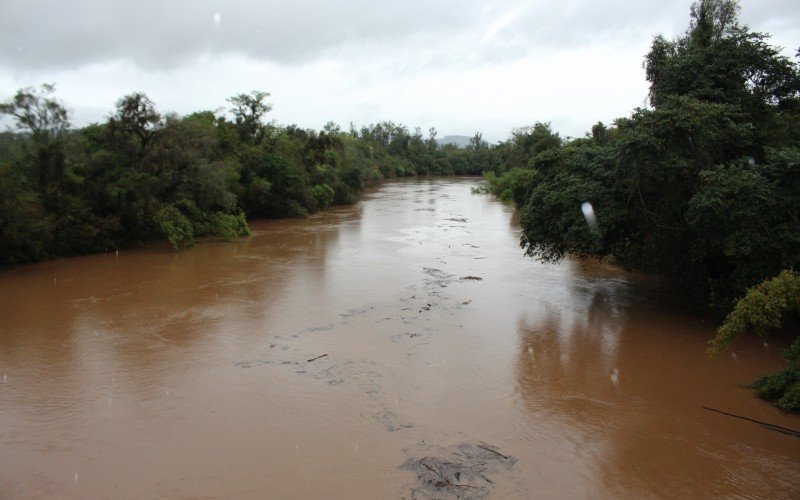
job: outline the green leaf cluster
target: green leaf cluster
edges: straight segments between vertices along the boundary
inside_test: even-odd
[[[778,276],[764,281],[749,290],[744,297],[738,300],[733,310],[718,329],[715,337],[710,344],[710,352],[715,355],[728,346],[736,339],[748,332],[752,332],[763,336],[783,330],[785,320],[796,320],[796,315],[800,313],[800,274],[790,270],[784,270]]]

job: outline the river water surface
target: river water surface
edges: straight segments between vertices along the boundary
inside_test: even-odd
[[[210,241],[178,253],[162,246],[22,266],[0,271],[0,498],[152,498],[175,497],[297,498],[528,497],[644,497],[735,496],[770,498],[800,496],[800,439],[746,421],[705,410],[704,406],[797,430],[799,418],[783,414],[741,387],[757,375],[781,366],[779,345],[748,337],[715,360],[703,353],[714,328],[708,321],[659,304],[656,282],[600,263],[543,265],[522,255],[514,209],[487,196],[470,194],[475,178],[389,182],[354,206],[333,209],[304,220],[252,221],[253,237],[230,243]]]

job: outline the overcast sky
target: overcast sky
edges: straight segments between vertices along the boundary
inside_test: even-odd
[[[118,2],[110,0],[0,0],[0,99],[6,100],[19,88],[44,82],[56,82],[57,94],[72,111],[73,124],[80,126],[107,118],[118,98],[135,90],[147,93],[162,112],[188,112],[225,107],[228,96],[255,89],[271,92],[272,116],[278,123],[320,129],[329,119],[345,127],[389,120],[424,130],[435,126],[442,135],[483,133],[489,141],[505,140],[512,128],[545,120],[565,136],[581,136],[598,120],[609,122],[644,104],[648,93],[641,62],[654,35],[660,33],[669,38],[680,35],[688,25],[690,0],[545,0],[541,1],[333,0],[255,1],[233,0],[145,0]],[[773,44],[787,47],[785,54],[793,57],[800,42],[800,6],[796,0],[743,0],[741,18],[752,30],[771,33]]]

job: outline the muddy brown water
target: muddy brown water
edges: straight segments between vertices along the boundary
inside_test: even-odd
[[[234,498],[621,497],[739,496],[768,498],[800,496],[800,439],[701,408],[705,406],[800,430],[800,421],[755,398],[742,384],[781,365],[780,345],[749,337],[715,360],[703,353],[714,327],[706,320],[660,304],[655,282],[599,263],[544,265],[524,257],[518,245],[519,227],[512,208],[485,195],[470,194],[475,178],[389,182],[353,207],[339,208],[302,220],[254,221],[254,237],[231,243],[208,241],[178,253],[162,246],[48,262],[0,271],[0,498]]]

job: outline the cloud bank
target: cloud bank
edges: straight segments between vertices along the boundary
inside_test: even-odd
[[[145,91],[165,110],[184,112],[223,106],[228,95],[256,88],[272,92],[277,120],[317,128],[330,119],[361,124],[386,119],[424,127],[435,126],[448,133],[471,133],[479,129],[494,140],[503,139],[512,127],[548,120],[569,135],[580,135],[594,122],[628,114],[633,107],[642,105],[647,90],[640,64],[653,35],[677,36],[687,27],[690,2],[672,0],[663,2],[562,0],[489,2],[472,0],[436,2],[427,1],[375,2],[367,0],[268,2],[205,0],[142,1],[138,2],[6,0],[0,6],[0,99],[21,87],[55,80],[61,96],[75,111],[75,124],[103,119],[119,96],[135,90]],[[800,46],[800,11],[791,0],[744,2],[741,19],[755,30],[775,33],[774,43],[788,47],[787,56]]]

